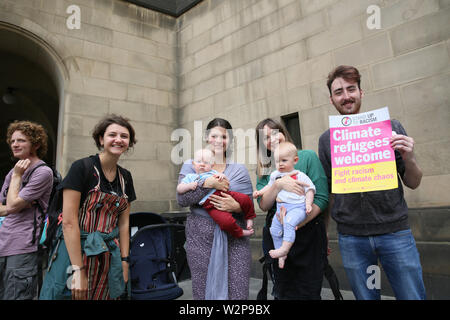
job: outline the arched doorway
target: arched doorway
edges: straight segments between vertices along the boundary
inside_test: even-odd
[[[49,146],[47,156],[43,159],[49,165],[55,168],[57,163],[59,127],[61,122],[61,110],[60,106],[62,99],[61,94],[63,86],[61,77],[58,73],[56,65],[47,48],[39,44],[35,36],[23,30],[16,29],[12,26],[0,23],[0,129],[0,180],[2,180],[14,164],[9,147],[6,143],[6,131],[8,124],[16,120],[30,120],[41,124],[46,128],[49,138]]]

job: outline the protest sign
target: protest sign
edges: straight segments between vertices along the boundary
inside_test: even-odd
[[[394,150],[390,147],[390,138],[392,134],[392,130],[388,107],[353,115],[329,116],[332,172],[332,193],[352,193],[393,189],[398,187],[397,172]]]

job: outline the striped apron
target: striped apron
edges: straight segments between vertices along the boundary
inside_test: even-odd
[[[126,209],[128,205],[127,197],[125,191],[124,180],[119,169],[118,171],[123,197],[100,191],[100,177],[98,169],[94,167],[98,178],[98,182],[95,188],[89,192],[84,203],[79,212],[79,224],[81,232],[91,233],[96,232],[107,233],[111,233],[118,224],[119,214]],[[83,262],[86,267],[86,271],[88,279],[88,299],[95,300],[99,300],[110,299],[108,284],[108,273],[110,266],[110,259],[111,255],[108,251],[99,255],[88,257],[83,252]],[[114,239],[117,246],[119,246],[118,239]]]
[[[104,237],[108,237],[108,234],[118,234],[117,226],[120,214],[127,208],[128,203],[123,176],[118,169],[120,183],[122,191],[122,196],[102,192],[100,188],[100,175],[98,169],[94,166],[95,172],[98,182],[94,189],[90,190],[86,198],[79,211],[79,223],[81,236],[83,265],[86,265],[86,272],[88,280],[88,286],[87,299],[92,300],[106,300],[117,299],[122,292],[115,292],[111,298],[110,293],[109,283],[118,283],[123,283],[123,278],[119,279],[112,279],[112,282],[108,279],[108,275],[115,274],[115,277],[122,277],[119,244],[117,237],[110,241],[101,242],[102,248],[98,248],[99,241],[94,241],[97,246],[93,249],[87,250],[84,246],[86,238],[93,240],[90,235],[95,236],[100,234]],[[70,260],[65,245],[61,230],[60,231],[60,244],[57,245],[55,251],[50,256],[49,271],[44,282],[40,298],[45,300],[50,299],[65,299],[70,298],[70,292],[65,284],[68,277],[66,269],[70,264]],[[57,258],[53,262],[51,258],[53,255]],[[92,251],[97,251],[98,253],[92,254]],[[114,269],[109,270],[113,264]],[[89,252],[88,256],[85,251]],[[118,285],[119,288],[124,286]],[[114,251],[114,255],[110,252]],[[113,262],[111,258],[115,259]]]

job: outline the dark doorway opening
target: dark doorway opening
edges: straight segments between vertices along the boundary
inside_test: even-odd
[[[43,159],[49,166],[54,167],[56,162],[57,132],[58,128],[59,104],[57,89],[49,75],[39,65],[39,61],[31,61],[17,53],[8,50],[8,42],[1,41],[7,33],[6,41],[11,41],[12,33],[1,29],[0,34],[0,141],[0,183],[13,166],[16,160],[12,158],[10,148],[6,142],[6,131],[9,124],[16,120],[27,120],[39,123],[46,129],[49,139],[47,156]],[[19,35],[13,35],[19,38]]]

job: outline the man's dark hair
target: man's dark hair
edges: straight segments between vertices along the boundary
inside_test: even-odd
[[[329,73],[328,77],[327,84],[329,90],[330,96],[332,95],[331,88],[331,86],[334,80],[341,77],[347,81],[357,82],[359,90],[360,88],[361,90],[360,84],[361,80],[361,76],[359,72],[356,68],[352,66],[341,65],[339,66]]]

